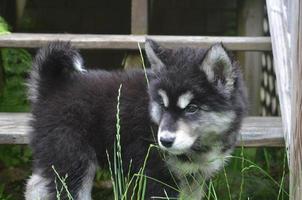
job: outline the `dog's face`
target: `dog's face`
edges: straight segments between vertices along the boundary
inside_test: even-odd
[[[202,151],[203,146],[213,144],[222,138],[224,134],[231,128],[232,124],[236,117],[232,104],[232,97],[236,80],[236,69],[224,48],[221,44],[217,44],[206,50],[202,49],[183,48],[174,50],[161,47],[152,40],[147,40],[145,48],[146,53],[154,73],[154,77],[151,79],[149,87],[150,103],[150,113],[153,121],[159,125],[157,137],[160,148],[174,154],[184,154],[196,151]]]

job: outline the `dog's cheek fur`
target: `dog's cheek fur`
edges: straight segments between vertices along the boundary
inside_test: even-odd
[[[200,133],[203,134],[222,134],[226,132],[230,127],[235,118],[236,114],[232,111],[212,112],[202,111],[201,117],[199,119],[196,123],[195,125]]]
[[[157,124],[161,123],[160,122],[162,111],[161,106],[160,108],[160,104],[159,106],[158,103],[154,101],[151,101],[150,104],[149,108],[150,112],[151,119]]]

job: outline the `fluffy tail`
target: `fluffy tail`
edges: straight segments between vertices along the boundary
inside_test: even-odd
[[[57,81],[61,81],[68,77],[71,72],[76,71],[82,72],[87,70],[84,69],[82,64],[83,62],[82,58],[78,52],[78,51],[71,47],[70,42],[61,42],[57,41],[49,44],[45,47],[40,49],[37,54],[33,62],[32,70],[30,76],[28,83],[29,93],[29,99],[34,103],[37,99],[40,92],[41,87],[46,87],[56,85]]]

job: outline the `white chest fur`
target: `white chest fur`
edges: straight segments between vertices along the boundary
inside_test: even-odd
[[[228,156],[230,155],[230,151],[225,152],[221,153],[221,147],[217,147],[206,153],[202,154],[198,158],[191,162],[189,161],[183,161],[179,160],[176,156],[171,156],[167,159],[167,163],[169,168],[181,181],[179,186],[180,192],[179,199],[184,200],[201,200],[205,193],[206,184],[205,181],[211,178],[217,171],[223,167],[226,161]]]

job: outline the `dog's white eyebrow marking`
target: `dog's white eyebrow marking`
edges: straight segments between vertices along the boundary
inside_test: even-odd
[[[177,106],[181,108],[182,109],[183,109],[190,103],[194,96],[192,93],[192,92],[189,91],[179,96],[177,103]]]
[[[75,70],[79,71],[80,72],[85,72],[88,71],[84,68],[83,64],[83,61],[79,58],[78,57],[74,57],[73,59],[73,63]]]
[[[169,103],[169,100],[167,94],[164,90],[160,89],[159,88],[158,93],[161,97],[163,101],[165,107],[168,107]]]

